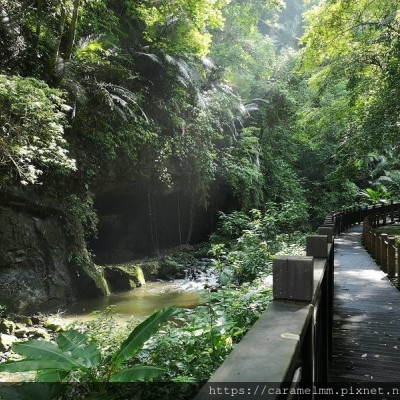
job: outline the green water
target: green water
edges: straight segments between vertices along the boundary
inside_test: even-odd
[[[116,314],[120,320],[127,320],[133,317],[139,320],[143,320],[157,310],[165,307],[174,305],[178,307],[189,308],[193,308],[201,303],[201,297],[204,292],[190,286],[184,281],[177,280],[170,282],[149,282],[141,287],[126,292],[114,293],[107,297],[83,301],[78,303],[66,311],[63,315],[63,319],[73,320],[88,321],[94,317],[90,314],[94,311],[103,311],[108,307],[112,306],[112,312]]]

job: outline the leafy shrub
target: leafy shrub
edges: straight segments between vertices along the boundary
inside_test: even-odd
[[[367,188],[364,190],[360,190],[358,195],[362,198],[367,200],[370,204],[374,204],[382,202],[385,203],[392,199],[393,195],[393,192],[389,191],[388,191],[383,187],[379,185],[375,186],[375,190],[371,188]]]
[[[25,358],[18,361],[10,361],[0,365],[0,371],[16,372],[37,371],[36,382],[60,382],[72,377],[77,373],[76,379],[94,382],[129,382],[139,380],[147,380],[157,377],[164,372],[161,368],[152,366],[136,365],[127,368],[127,363],[140,349],[147,340],[158,331],[160,325],[173,315],[176,311],[175,307],[170,307],[154,313],[134,329],[121,345],[119,349],[111,355],[103,357],[96,343],[90,341],[88,336],[73,329],[59,334],[55,344],[51,342],[37,340],[15,343],[12,348],[14,352]]]
[[[222,213],[219,227],[217,233],[212,236],[212,244],[211,253],[214,257],[214,263],[221,272],[228,267],[233,271],[236,281],[240,283],[251,281],[261,272],[269,272],[271,264],[271,256],[280,251],[290,242],[293,235],[292,231],[305,229],[308,216],[305,204],[291,201],[282,204],[268,203],[266,211],[253,210],[248,214],[241,212],[234,212],[228,215]],[[284,234],[287,236],[278,236]]]
[[[36,183],[45,168],[51,167],[61,171],[75,170],[75,160],[68,157],[68,152],[63,134],[63,128],[65,121],[65,112],[69,110],[62,97],[60,90],[52,89],[46,84],[33,78],[26,78],[15,76],[0,75],[0,125],[2,132],[0,136],[0,164],[9,168],[9,177],[17,177],[22,184]]]
[[[118,320],[118,314],[115,313],[114,306],[108,306],[105,310],[92,312],[91,315],[95,318],[85,322],[73,322],[71,328],[76,330],[84,334],[88,337],[89,341],[97,344],[103,358],[111,356],[115,353],[122,342],[139,323],[139,321],[135,318],[130,319],[127,323],[122,325]]]
[[[231,351],[234,344],[238,342],[267,307],[272,298],[271,286],[267,279],[267,275],[263,274],[251,283],[244,284],[240,287],[232,286],[214,293],[209,293],[205,298],[206,303],[192,310],[182,310],[177,318],[167,324],[165,328],[152,338],[144,347],[139,356],[142,361],[164,366],[168,372],[161,378],[167,381],[201,382],[208,379]]]
[[[222,212],[219,213],[219,225],[216,238],[230,240],[235,239],[240,236],[243,230],[247,228],[248,225],[251,220],[248,214],[242,211],[235,211],[229,214],[226,214]]]

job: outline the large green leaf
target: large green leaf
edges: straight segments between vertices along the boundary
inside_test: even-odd
[[[57,361],[40,359],[41,360],[31,360],[27,359],[29,360],[13,361],[0,364],[0,372],[6,371],[9,372],[17,372],[36,371],[44,369],[48,369],[64,371],[70,371],[75,369],[75,365]]]
[[[137,366],[132,368],[121,371],[111,376],[110,382],[124,382],[143,381],[147,381],[153,378],[157,377],[162,374],[165,370],[161,368],[149,366]]]
[[[57,339],[57,343],[59,348],[64,352],[70,352],[73,358],[82,360],[86,367],[90,368],[98,366],[101,362],[101,358],[100,353],[97,347],[94,343],[88,344],[88,338],[84,335],[75,330],[70,330],[60,334]]]
[[[44,369],[38,371],[36,377],[35,381],[38,382],[60,382],[68,375],[69,371],[65,371],[53,369]]]
[[[151,336],[157,332],[161,324],[171,317],[177,310],[176,307],[169,307],[154,313],[134,329],[126,340],[122,344],[120,349],[115,354],[113,358],[113,363],[116,365],[132,357],[143,345]]]
[[[66,370],[70,370],[76,367],[85,367],[83,360],[76,360],[68,354],[61,351],[57,346],[50,342],[38,340],[29,340],[31,341],[15,343],[12,347],[13,351],[30,359],[31,360],[38,360],[55,361],[65,365],[65,367],[59,369]]]

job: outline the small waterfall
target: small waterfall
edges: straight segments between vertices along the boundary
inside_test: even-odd
[[[196,264],[192,265],[185,269],[185,279],[182,280],[182,290],[186,290],[195,291],[209,288],[218,287],[218,274],[212,264],[210,259],[203,258],[197,261]]]

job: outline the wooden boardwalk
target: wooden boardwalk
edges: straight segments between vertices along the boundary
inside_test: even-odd
[[[331,382],[400,382],[400,293],[390,282],[362,246],[360,242],[362,227],[358,225],[351,228],[335,240],[335,276],[333,347],[333,359],[329,378]]]

